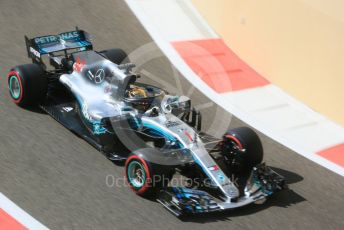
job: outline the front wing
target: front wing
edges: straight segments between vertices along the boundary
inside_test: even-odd
[[[263,203],[267,197],[277,192],[287,188],[284,177],[283,177],[264,164],[260,164],[253,169],[245,187],[244,195],[234,201],[228,202],[223,201],[215,197],[204,191],[200,190],[190,189],[182,187],[168,187],[160,191],[157,201],[172,213],[177,216],[181,216],[187,214],[207,213],[217,211],[222,211],[241,207],[253,203]]]

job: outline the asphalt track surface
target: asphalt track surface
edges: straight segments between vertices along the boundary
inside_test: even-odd
[[[121,187],[107,186],[106,179],[108,175],[118,178],[123,176],[123,167],[116,166],[84,141],[74,135],[47,115],[37,110],[23,110],[13,104],[8,96],[6,77],[7,71],[14,65],[28,63],[23,38],[24,34],[31,36],[59,33],[73,29],[76,25],[92,34],[96,50],[116,47],[120,47],[129,53],[146,44],[151,44],[151,39],[123,1],[107,0],[92,1],[62,0],[49,1],[43,0],[0,0],[0,7],[0,133],[0,191],[49,228],[54,229],[343,229],[344,223],[343,213],[344,203],[344,179],[293,152],[262,135],[266,162],[287,178],[290,189],[280,193],[270,199],[264,205],[253,205],[223,213],[193,217],[182,221],[176,218],[156,202],[140,198],[131,192],[129,188]],[[206,129],[214,122],[222,126],[232,117],[216,106],[212,106],[205,96],[194,90],[191,96],[195,103],[211,106],[202,110]],[[175,73],[161,53],[156,49],[157,57],[149,61],[141,68],[167,82],[176,85]],[[231,118],[230,128],[245,125],[236,118]],[[184,91],[189,92],[190,84],[178,75]],[[215,111],[225,117],[220,119],[214,115]]]

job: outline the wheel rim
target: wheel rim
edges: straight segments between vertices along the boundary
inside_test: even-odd
[[[17,77],[18,76],[11,76],[9,80],[9,87],[10,93],[13,98],[17,100],[18,99],[19,99],[21,94],[21,90],[20,83]]]
[[[139,189],[145,184],[146,178],[146,173],[143,165],[139,162],[134,160],[135,161],[131,161],[128,166],[128,178],[130,183],[134,188]]]
[[[243,145],[242,144],[235,136],[231,135],[225,135],[225,136],[229,141],[230,139],[230,141],[234,148],[240,150],[244,149]]]

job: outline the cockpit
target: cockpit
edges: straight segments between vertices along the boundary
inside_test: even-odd
[[[165,96],[165,92],[161,89],[157,87],[140,83],[136,82],[134,83],[129,85],[127,88],[123,98],[124,102],[141,113],[145,112],[149,109],[155,106],[161,107],[160,106],[162,101]]]
[[[76,60],[73,66],[73,74],[62,78],[61,81],[65,81],[65,84],[72,86],[72,90],[85,104],[97,104],[99,108],[101,104],[107,104],[111,101],[120,103],[124,102],[126,108],[131,108],[142,114],[147,112],[149,110],[155,108],[164,112],[172,112],[172,107],[176,108],[187,107],[190,105],[188,104],[183,105],[182,101],[190,99],[177,98],[173,96],[167,95],[165,91],[155,86],[144,84],[137,81],[138,76],[131,71],[134,65],[130,63],[118,65],[110,61],[94,51],[87,51],[74,54],[74,59]]]

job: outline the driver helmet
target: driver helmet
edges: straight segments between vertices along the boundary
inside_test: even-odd
[[[133,108],[136,109],[141,112],[145,112],[150,106],[150,102],[151,101],[147,100],[148,96],[148,92],[147,91],[144,87],[134,86],[134,87],[130,89],[127,91],[128,99],[130,99],[129,103],[130,103]]]
[[[135,86],[134,88],[130,89],[129,88],[128,94],[129,98],[137,98],[135,99],[146,98],[148,96],[147,93],[146,89],[142,87],[139,87]]]

